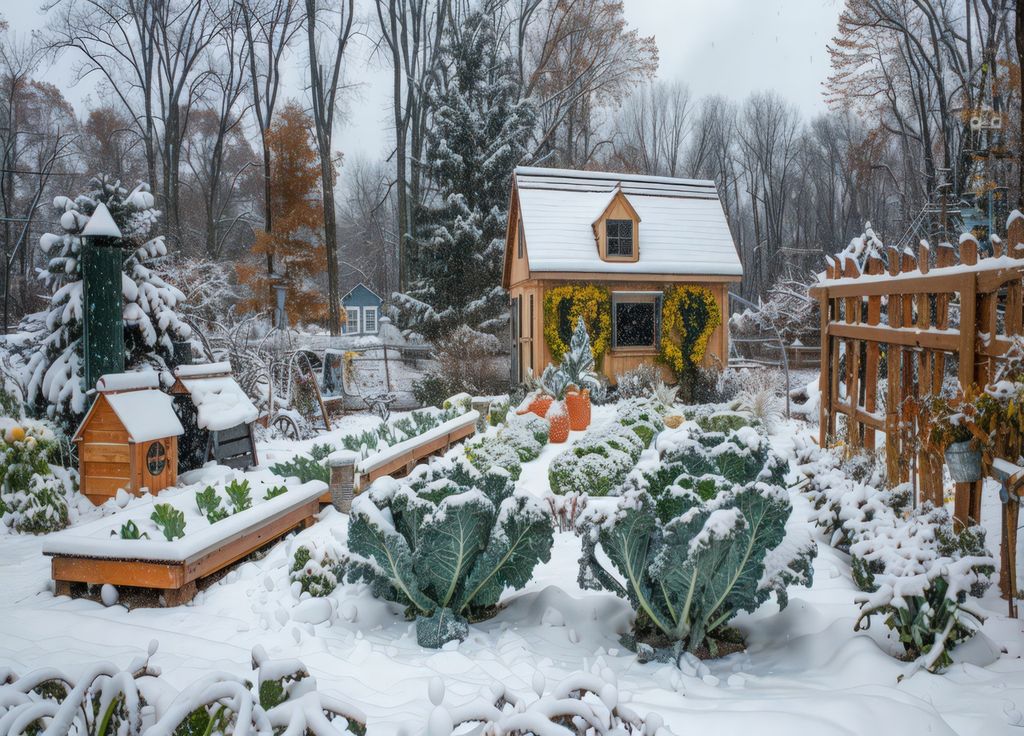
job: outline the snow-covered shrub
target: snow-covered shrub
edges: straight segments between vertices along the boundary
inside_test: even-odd
[[[602,384],[595,370],[595,363],[590,338],[583,317],[579,316],[570,343],[569,349],[564,353],[559,367],[568,379],[570,385],[596,393],[602,392]]]
[[[926,503],[912,510],[913,492],[908,483],[891,489],[878,489],[850,476],[851,465],[841,461],[837,451],[819,450],[802,441],[798,469],[807,479],[806,492],[816,510],[811,519],[825,532],[831,545],[849,552],[854,583],[864,592],[856,598],[862,609],[855,628],[867,628],[874,616],[883,616],[887,626],[894,631],[908,656],[930,670],[938,671],[951,664],[950,650],[973,635],[984,618],[968,602],[969,597],[981,597],[990,584],[996,563],[985,547],[985,529],[976,526],[957,531],[947,510]]]
[[[792,508],[785,490],[760,481],[722,491],[708,502],[692,491],[678,491],[675,513],[668,519],[659,516],[653,498],[645,491],[629,490],[612,511],[589,508],[579,524],[583,541],[579,578],[580,587],[609,590],[630,601],[638,613],[633,634],[623,642],[634,647],[642,658],[680,656],[683,651],[705,651],[716,657],[721,643],[735,643],[736,636],[726,626],[738,611],[753,611],[774,592],[781,608],[788,603],[787,586],[794,584],[810,585],[816,546],[811,539],[786,530]],[[613,569],[606,568],[602,560],[609,560]]]
[[[417,639],[422,646],[435,647],[467,635],[469,620],[479,620],[493,614],[504,587],[522,588],[529,580],[536,563],[549,561],[553,535],[549,517],[540,501],[524,492],[516,492],[510,475],[498,466],[479,471],[462,458],[436,460],[418,468],[406,479],[381,478],[355,499],[351,509],[348,536],[350,578],[367,580],[377,596],[406,605],[408,614],[417,617]]]
[[[243,733],[250,734],[292,733],[314,736],[354,736],[365,732],[366,717],[360,710],[317,692],[317,684],[299,660],[270,660],[261,646],[252,649],[252,666],[256,673],[255,679],[222,673],[209,674],[177,693],[161,678],[160,669],[149,664],[158,646],[153,640],[146,657],[138,658],[123,670],[106,661],[87,666],[78,677],[47,667],[18,676],[8,671],[0,682],[0,733],[54,733],[104,736],[108,734],[146,734],[152,736]],[[145,694],[161,694],[160,698],[148,704]],[[142,679],[152,681],[140,687]]]
[[[522,471],[519,448],[501,437],[485,437],[465,444],[465,457],[471,465],[480,471],[485,471],[492,467],[500,468],[507,472],[513,481],[518,481]]]
[[[55,433],[42,421],[1,419],[0,426],[4,436],[0,441],[0,521],[2,525],[17,532],[38,534],[65,528],[68,523],[68,499],[73,490],[73,481],[67,472],[51,466],[57,450]]]
[[[309,593],[312,597],[322,597],[330,595],[336,588],[344,572],[342,562],[343,554],[333,548],[320,545],[305,544],[298,547],[295,552],[289,574],[290,581],[299,583],[301,592]]]
[[[771,450],[768,437],[749,425],[727,432],[707,432],[700,430],[698,424],[687,424],[688,431],[679,438],[673,438],[660,448],[660,458],[656,467],[644,473],[644,486],[656,499],[668,488],[679,483],[682,478],[700,478],[708,475],[717,476],[731,484],[748,485],[758,480],[779,486],[784,485],[788,463]]]
[[[576,672],[563,679],[548,690],[544,676],[538,670],[533,679],[533,696],[522,697],[500,686],[494,693],[494,704],[479,700],[462,706],[448,707],[444,706],[445,688],[440,679],[433,679],[429,685],[429,697],[435,707],[428,720],[426,736],[449,736],[453,733],[514,734],[529,736],[548,734],[564,734],[570,736],[672,736],[660,715],[652,712],[644,718],[631,709],[620,694],[618,683],[610,669],[595,665],[592,672]]]
[[[24,378],[27,402],[69,431],[76,427],[87,407],[84,367],[81,362],[83,325],[82,239],[80,234],[99,203],[105,203],[121,232],[124,257],[122,284],[126,369],[148,365],[159,373],[164,387],[173,384],[172,368],[176,365],[174,343],[192,338],[192,330],[177,314],[185,295],[156,272],[158,262],[168,254],[163,235],[153,234],[159,215],[148,187],[144,183],[129,191],[117,181],[101,178],[92,181],[93,190],[74,199],[59,195],[54,201],[62,232],[42,235],[39,245],[47,264],[39,277],[51,295],[41,339],[29,346]],[[38,315],[29,315],[25,320],[38,322]]]
[[[427,373],[414,387],[416,398],[426,406],[440,406],[444,398],[462,392],[474,395],[492,395],[507,390],[509,369],[502,345],[494,335],[475,330],[465,325],[461,325],[447,334],[438,336],[434,342],[434,359],[438,365],[436,372]]]
[[[754,422],[749,416],[730,411],[719,411],[708,415],[694,418],[697,424],[704,432],[713,432],[726,433],[737,430],[743,427],[754,426]]]
[[[660,369],[652,364],[642,363],[636,367],[621,374],[616,374],[616,385],[618,398],[622,399],[649,398],[653,395],[656,387],[661,378]]]
[[[549,426],[548,422],[532,413],[521,415],[513,415],[506,425],[499,430],[498,435],[499,441],[509,444],[516,450],[520,462],[527,462],[537,458],[548,441],[549,435]]]
[[[637,464],[644,449],[649,446],[655,434],[664,428],[660,418],[649,401],[633,400],[619,403],[615,418],[608,423],[590,428],[577,443],[556,457],[549,467],[548,476],[551,489],[556,494],[587,494],[593,497],[613,494]]]

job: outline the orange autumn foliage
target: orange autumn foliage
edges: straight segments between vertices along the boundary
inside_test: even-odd
[[[286,310],[291,322],[325,320],[327,313],[327,301],[315,278],[326,272],[326,256],[322,234],[322,201],[318,155],[311,136],[312,119],[295,103],[291,101],[279,114],[268,135],[271,160],[271,231],[259,230],[248,260],[237,265],[236,269],[245,294],[239,306],[242,311],[272,313],[275,307],[273,283],[286,285]]]

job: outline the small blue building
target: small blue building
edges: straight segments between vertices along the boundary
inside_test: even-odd
[[[345,311],[346,320],[342,330],[344,335],[378,335],[380,311],[384,300],[365,285],[361,283],[353,287],[342,299],[342,305]]]

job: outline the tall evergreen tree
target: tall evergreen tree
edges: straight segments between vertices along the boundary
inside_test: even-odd
[[[446,50],[450,65],[446,84],[433,102],[433,121],[428,134],[427,162],[435,192],[415,218],[420,226],[411,267],[414,277],[407,292],[394,297],[408,327],[432,339],[462,325],[493,334],[502,329],[508,318],[507,296],[500,286],[510,174],[525,152],[536,117],[531,104],[521,98],[515,61],[505,53],[491,18],[475,12],[460,27],[450,30]]]
[[[88,405],[82,358],[83,315],[82,248],[81,233],[99,202],[105,203],[121,232],[124,257],[122,282],[125,361],[127,370],[147,365],[158,371],[165,386],[174,382],[171,370],[175,363],[174,342],[191,339],[192,331],[178,316],[176,309],[184,299],[183,293],[155,272],[156,263],[168,253],[163,235],[152,233],[160,214],[154,207],[154,197],[144,183],[129,192],[119,181],[102,177],[92,180],[92,190],[73,199],[61,195],[54,200],[62,232],[45,234],[40,239],[40,249],[48,259],[47,267],[40,272],[40,279],[50,292],[50,304],[44,312],[28,316],[21,329],[37,333],[41,339],[28,345],[24,380],[26,401],[41,413],[59,422],[66,430],[74,429]]]

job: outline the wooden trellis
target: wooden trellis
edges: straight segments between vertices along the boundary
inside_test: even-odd
[[[918,499],[943,504],[942,457],[927,450],[923,441],[930,429],[929,398],[939,394],[948,368],[955,367],[960,387],[986,386],[1011,346],[1010,337],[1024,333],[1024,218],[1016,217],[1010,222],[1007,248],[997,241],[990,256],[980,257],[978,240],[965,234],[957,246],[941,245],[933,255],[924,243],[916,253],[867,244],[860,261],[850,252],[828,259],[825,279],[810,290],[821,303],[820,440],[822,447],[837,444],[837,417],[846,416],[845,442],[851,453],[863,448],[877,448],[877,433],[883,432],[887,475],[892,482],[913,482]],[[961,523],[980,518],[981,482],[956,485],[954,517]],[[878,384],[883,377],[886,385],[880,399]]]

